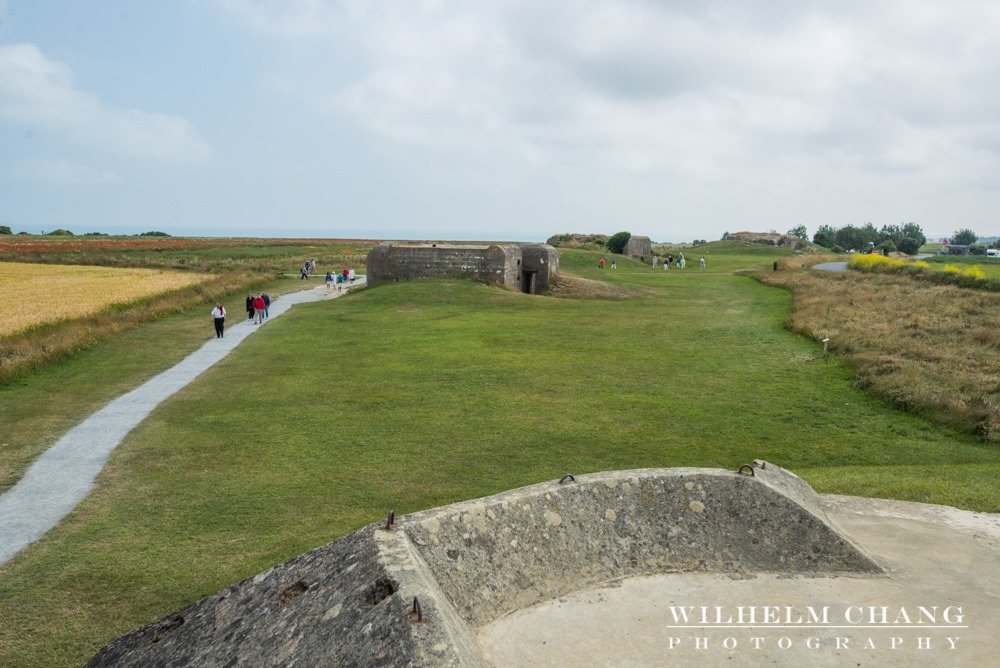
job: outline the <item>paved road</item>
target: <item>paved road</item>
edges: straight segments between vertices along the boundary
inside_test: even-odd
[[[26,546],[42,537],[86,497],[111,453],[132,429],[145,419],[157,405],[184,387],[207,369],[223,358],[246,338],[268,323],[256,325],[242,318],[243,311],[238,311],[231,320],[223,338],[214,338],[173,367],[159,374],[137,388],[112,401],[69,431],[37,459],[19,482],[0,497],[0,566]],[[275,298],[269,309],[271,321],[296,304],[333,298],[342,293],[321,286]],[[365,283],[364,276],[349,287],[356,287]],[[206,313],[206,330],[210,331],[210,318]]]
[[[827,262],[829,263],[824,263],[813,265],[813,269],[824,271],[841,272],[846,272],[848,263],[846,262]]]

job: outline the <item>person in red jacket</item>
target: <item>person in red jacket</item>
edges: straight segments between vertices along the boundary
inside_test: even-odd
[[[264,321],[264,311],[266,307],[266,303],[260,294],[258,294],[253,298],[254,318],[254,323],[259,324]]]

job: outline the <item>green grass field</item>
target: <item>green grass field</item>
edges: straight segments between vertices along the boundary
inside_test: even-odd
[[[1000,511],[1000,450],[891,407],[852,386],[849,370],[834,358],[824,358],[818,344],[784,330],[791,294],[733,272],[765,267],[783,254],[774,249],[710,244],[687,256],[688,269],[662,272],[628,260],[601,272],[595,252],[565,251],[561,268],[580,276],[649,288],[632,299],[562,299],[523,295],[465,281],[423,281],[372,288],[334,301],[303,305],[271,324],[153,413],[114,454],[95,491],[67,520],[0,570],[0,665],[77,665],[110,639],[238,580],[383,517],[390,508],[402,513],[576,473],[632,467],[710,466],[732,469],[760,457],[800,473],[821,491],[912,499],[991,511]],[[12,390],[57,402],[85,392],[87,368],[73,386],[62,387],[58,372],[37,375]],[[709,270],[696,267],[703,253]]]
[[[926,260],[935,265],[953,264],[963,268],[969,266],[975,265],[982,269],[988,278],[1000,278],[1000,258],[993,258],[980,255],[976,256],[971,255],[965,256],[932,256]]]

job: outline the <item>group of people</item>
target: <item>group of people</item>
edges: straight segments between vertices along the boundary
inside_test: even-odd
[[[335,281],[339,290],[343,288],[342,284],[354,281],[356,277],[355,270],[345,267],[340,273],[335,275],[330,271],[327,272],[325,279],[327,289],[330,289]]]
[[[686,260],[683,253],[679,253],[679,256],[676,258],[671,254],[662,259],[654,255],[652,259],[652,267],[656,269],[658,262],[662,262],[664,271],[668,271],[670,268],[674,267],[682,269],[686,268]],[[605,257],[601,257],[598,263],[598,267],[603,270],[606,265]],[[706,269],[706,258],[702,256],[699,261],[700,267],[702,270]],[[616,260],[612,259],[610,265],[612,269],[616,269]]]
[[[312,272],[316,270],[316,262],[315,258],[305,260],[305,261],[300,269],[300,279],[303,280],[307,279]]]
[[[267,293],[260,293],[254,294],[252,293],[247,295],[246,304],[246,309],[248,316],[248,320],[252,320],[256,324],[260,324],[265,320],[269,318],[269,308],[271,300]]]
[[[248,321],[252,321],[256,324],[260,324],[265,320],[269,318],[269,308],[271,301],[270,296],[266,293],[248,294],[246,301],[246,309],[248,316]],[[219,301],[212,310],[211,314],[213,321],[217,338],[224,338],[225,320],[227,313],[225,306]]]

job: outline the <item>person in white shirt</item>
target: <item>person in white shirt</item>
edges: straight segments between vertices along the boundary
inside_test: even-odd
[[[226,312],[225,308],[221,303],[217,303],[215,307],[212,311],[212,315],[213,319],[217,338],[222,338],[224,335],[224,324]]]

